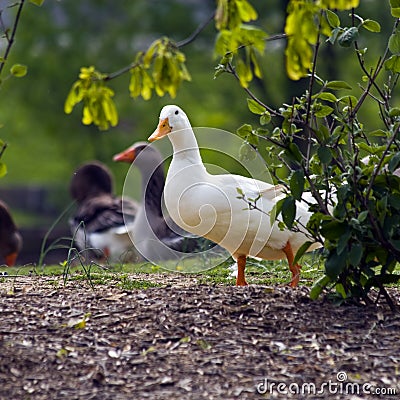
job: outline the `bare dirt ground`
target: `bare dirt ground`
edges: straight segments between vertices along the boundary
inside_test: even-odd
[[[293,290],[285,287],[274,288],[257,285],[241,288],[219,285],[215,286],[199,285],[194,277],[170,274],[153,276],[164,286],[145,290],[124,291],[111,285],[97,285],[94,291],[83,281],[70,281],[64,286],[61,278],[23,277],[2,279],[0,286],[0,399],[243,399],[292,398],[367,399],[371,398],[400,399],[400,315],[392,313],[384,303],[374,307],[346,306],[338,307],[326,301],[310,301],[306,287]],[[398,302],[399,292],[391,292]]]

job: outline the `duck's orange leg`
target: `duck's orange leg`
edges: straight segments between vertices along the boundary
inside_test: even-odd
[[[236,286],[246,286],[248,285],[245,279],[245,273],[246,259],[246,255],[241,255],[237,257],[238,272],[236,282]]]
[[[301,266],[298,264],[294,264],[294,257],[292,248],[289,241],[288,241],[283,249],[282,249],[286,255],[286,256],[288,260],[289,268],[292,273],[292,279],[290,283],[291,288],[292,287],[296,287],[298,285],[300,276],[300,272]]]

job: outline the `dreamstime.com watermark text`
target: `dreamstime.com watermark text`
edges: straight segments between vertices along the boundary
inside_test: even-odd
[[[320,384],[310,383],[311,382],[296,383],[273,382],[265,378],[257,385],[257,392],[260,394],[277,394],[286,395],[290,394],[307,395],[335,394],[346,395],[364,395],[393,396],[397,394],[398,390],[394,387],[375,386],[369,383],[360,383],[348,381],[347,373],[343,371],[339,371],[336,375],[336,381],[332,380],[329,380]]]

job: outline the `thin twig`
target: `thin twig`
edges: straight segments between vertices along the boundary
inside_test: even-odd
[[[387,55],[389,52],[389,46],[387,46],[384,52],[383,56],[378,59],[377,65],[373,74],[369,74],[363,66],[363,63],[361,63],[361,67],[368,76],[368,83],[366,88],[360,97],[357,103],[351,113],[349,117],[350,121],[354,119],[357,114],[363,103],[367,97],[372,86],[377,84],[374,84],[385,63]],[[399,24],[400,20],[396,19],[393,30],[395,32]],[[379,91],[380,95],[385,99],[385,98],[381,91]]]
[[[208,18],[208,19],[198,26],[196,30],[187,38],[177,43],[177,47],[180,48],[185,46],[193,42],[198,36],[208,25],[214,18],[215,14],[215,12],[213,12]]]
[[[214,18],[215,13],[212,13],[208,18],[208,19],[198,26],[196,30],[187,38],[177,43],[175,47],[180,48],[189,44],[193,42],[198,36]],[[108,81],[116,78],[124,74],[139,65],[140,65],[140,61],[136,61],[128,65],[115,72],[106,75],[103,79],[104,81]]]
[[[18,24],[19,24],[21,14],[25,1],[26,0],[22,0],[19,4],[12,31],[10,36],[8,36],[7,31],[5,32],[8,44],[4,53],[3,59],[0,63],[0,76],[2,72],[13,44],[14,42]]]
[[[263,107],[272,115],[281,117],[281,114],[264,103],[253,94],[251,90],[247,88],[242,86],[242,87],[249,96],[260,105]],[[236,71],[231,62],[227,63],[228,68],[228,72],[231,73],[240,83],[240,79]]]
[[[374,184],[376,178],[379,173],[382,166],[384,160],[391,146],[395,141],[398,134],[400,130],[400,126],[398,124],[384,151],[377,165],[371,178],[366,192],[365,199],[368,200],[370,193],[372,189],[372,185]]]
[[[3,143],[2,147],[0,151],[0,159],[2,158],[3,154],[6,149],[8,145],[7,143]]]

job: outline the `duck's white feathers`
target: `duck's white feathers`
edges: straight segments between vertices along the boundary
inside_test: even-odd
[[[294,252],[308,239],[305,232],[294,232],[287,229],[281,230],[276,222],[271,225],[270,214],[277,201],[285,196],[284,188],[280,185],[274,185],[254,179],[232,174],[212,175],[207,172],[202,162],[194,133],[186,116],[180,108],[175,106],[167,106],[161,111],[160,120],[168,118],[171,131],[168,136],[173,146],[174,154],[167,176],[164,197],[167,209],[172,219],[182,228],[194,234],[203,236],[219,244],[230,252],[235,258],[240,255],[248,255],[265,259],[279,259],[285,257],[284,248],[289,241]],[[296,219],[300,222],[298,226],[300,231],[309,219],[308,205],[304,202],[297,202],[297,208]],[[244,199],[255,201],[257,209],[251,209]],[[309,249],[318,247],[317,243]],[[240,198],[240,192],[244,198]]]

